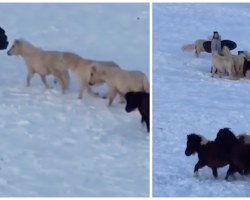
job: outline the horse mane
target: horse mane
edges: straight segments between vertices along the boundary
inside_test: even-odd
[[[212,55],[214,56],[218,56],[219,54],[217,50],[212,50]]]
[[[238,55],[242,57],[246,60],[247,60],[247,56],[243,53],[241,53]]]
[[[32,44],[26,40],[22,38],[17,39],[15,40],[15,44],[20,45],[24,54],[29,55],[39,52],[43,51],[43,49],[38,47],[36,47]]]
[[[198,135],[201,137],[201,143],[199,144],[204,145],[205,145],[209,142],[211,142],[202,135]]]
[[[216,137],[214,141],[217,143],[219,143],[225,146],[226,144],[226,146],[230,146],[231,148],[231,145],[238,144],[239,142],[239,141],[235,135],[230,129],[231,128],[224,128],[219,130]]]
[[[222,49],[223,52],[224,50],[227,54],[228,55],[232,55],[228,47],[226,46],[225,45]]]
[[[192,137],[190,138],[194,137],[193,138],[195,137],[199,137],[201,140],[200,145],[205,145],[209,142],[212,142],[210,140],[206,139],[203,135],[192,133],[187,136],[189,138]]]

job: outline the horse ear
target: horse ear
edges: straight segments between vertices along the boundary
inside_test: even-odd
[[[92,66],[92,71],[95,72],[96,72],[97,68],[96,70],[96,66]]]
[[[16,39],[14,43],[14,44],[19,45],[20,45],[21,41],[18,39]]]

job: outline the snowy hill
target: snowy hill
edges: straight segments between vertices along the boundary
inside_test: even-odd
[[[201,53],[200,58],[196,58],[194,52],[181,52],[181,46],[195,42],[198,39],[205,39],[215,31],[219,32],[223,38],[235,41],[238,46],[232,53],[236,55],[238,50],[250,50],[250,30],[249,25],[250,17],[249,4],[153,4],[153,11],[153,131],[153,196],[170,197],[216,197],[249,197],[250,179],[237,174],[237,181],[226,182],[224,178],[228,167],[220,168],[218,172],[218,180],[214,180],[211,169],[205,167],[199,170],[199,178],[193,178],[194,166],[198,160],[196,156],[186,157],[184,153],[186,147],[187,135],[193,132],[204,136],[212,141],[220,128],[229,127],[237,134],[245,131],[250,133],[250,81],[245,79],[231,81],[224,77],[222,79],[210,77],[211,54]]]
[[[53,90],[45,90],[37,75],[32,79],[30,88],[26,87],[26,68],[21,58],[7,56],[6,51],[0,51],[1,66],[0,83],[0,100],[1,104],[0,121],[1,134],[0,147],[0,196],[27,196],[40,197],[73,196],[77,197],[92,196],[98,197],[121,196],[149,196],[149,143],[147,130],[140,125],[140,115],[136,112],[128,114],[124,110],[125,106],[115,102],[111,108],[107,108],[107,101],[89,96],[85,91],[82,101],[77,100],[77,87],[73,74],[71,74],[70,91],[61,96],[58,84]],[[0,8],[1,18],[1,27],[5,29],[10,43],[8,49],[16,38],[22,37],[35,45],[47,50],[58,50],[73,51],[86,58],[101,60],[113,60],[125,69],[135,69],[143,71],[149,78],[149,4],[1,4]],[[53,76],[47,77],[49,85],[53,85]],[[102,86],[99,91],[104,92],[106,88]]]

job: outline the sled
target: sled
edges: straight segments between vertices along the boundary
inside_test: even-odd
[[[227,46],[231,52],[232,49],[233,51],[237,46],[237,45],[234,41],[228,40],[222,40],[221,43],[221,49],[225,46]],[[203,47],[204,49],[207,53],[211,53],[211,41],[207,41],[203,43]]]

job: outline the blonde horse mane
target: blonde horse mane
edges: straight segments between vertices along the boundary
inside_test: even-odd
[[[222,49],[222,52],[225,53],[226,56],[231,56],[232,55],[228,47],[226,46],[225,45]]]
[[[219,56],[219,54],[217,50],[212,50],[212,55],[215,56]]]
[[[37,53],[43,51],[43,49],[38,47],[36,47],[32,44],[26,40],[22,38],[18,38],[20,39],[16,39],[14,42],[14,44],[20,47],[21,47],[21,51],[26,55],[29,55]]]
[[[209,142],[211,141],[209,140],[204,136],[203,135],[199,135],[201,138],[201,145],[205,145]]]

